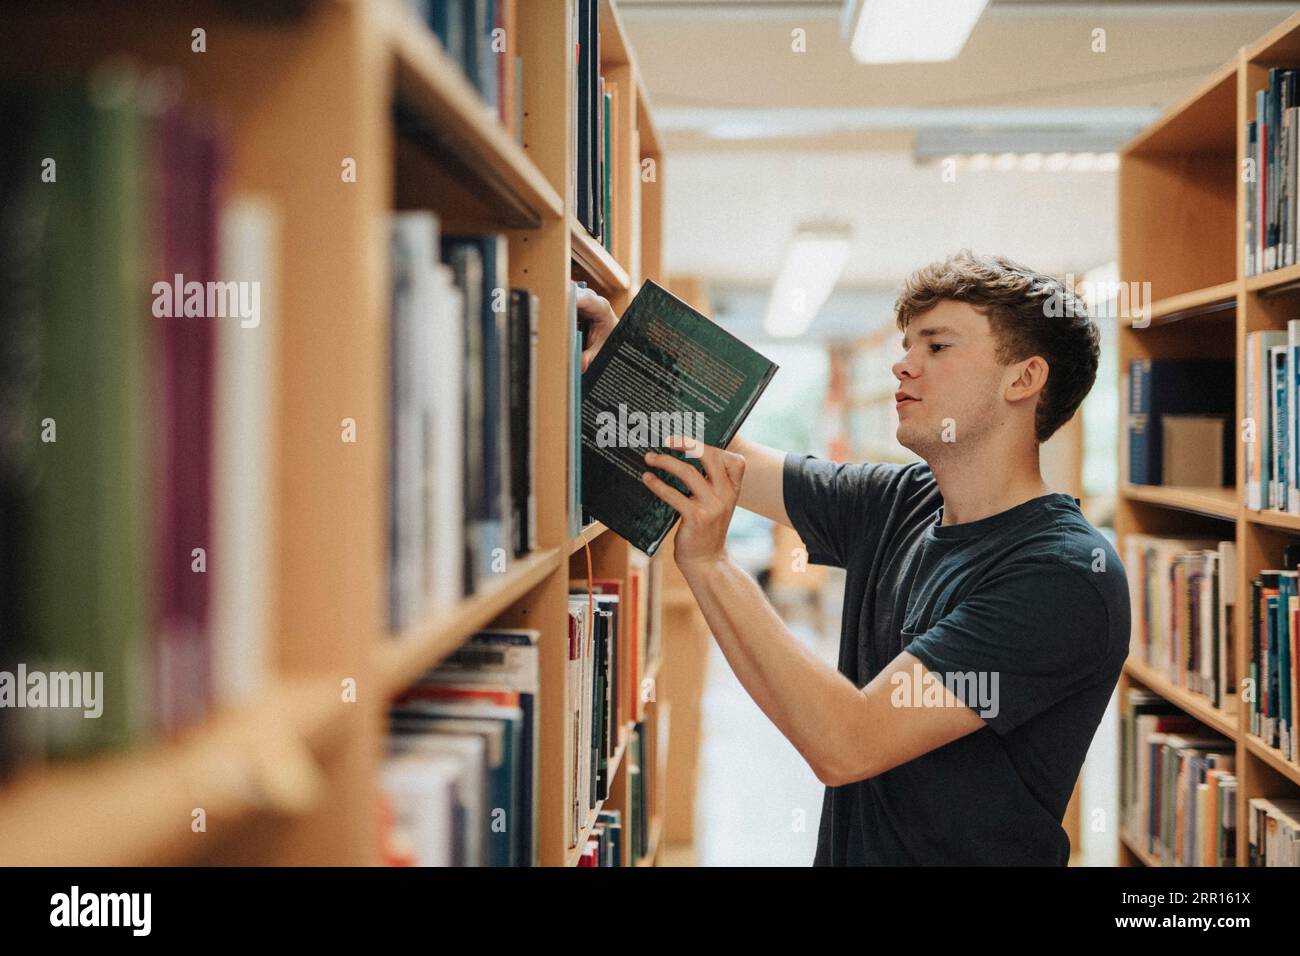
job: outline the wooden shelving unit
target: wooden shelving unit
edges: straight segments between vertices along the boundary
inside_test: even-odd
[[[666,555],[649,561],[599,524],[570,537],[566,509],[570,279],[583,278],[621,311],[646,277],[667,285],[662,256],[663,155],[630,43],[613,0],[601,0],[602,74],[618,85],[613,249],[607,251],[577,226],[570,184],[575,76],[570,0],[520,0],[509,51],[523,58],[522,142],[501,127],[425,24],[400,0],[314,0],[269,17],[248,5],[202,1],[46,10],[38,6],[7,12],[1,71],[13,77],[82,76],[110,54],[127,54],[145,67],[171,67],[182,78],[185,98],[221,116],[230,157],[228,191],[265,198],[280,216],[275,504],[265,546],[274,554],[273,674],[255,701],[208,719],[177,743],[25,772],[0,789],[0,863],[13,864],[237,863],[371,865],[379,860],[378,766],[385,751],[387,706],[393,695],[486,624],[541,630],[540,844],[542,865],[572,865],[580,851],[567,845],[565,755],[573,742],[565,713],[569,581],[586,578],[589,555],[597,576],[626,578],[632,562],[645,562],[653,582]],[[386,222],[392,210],[413,208],[436,211],[445,231],[500,231],[508,235],[510,284],[534,291],[540,303],[536,485],[539,550],[510,564],[498,582],[399,635],[386,625],[390,274]],[[669,701],[661,694],[636,706],[661,765]],[[608,805],[629,811],[626,749],[634,721],[631,714],[620,731],[618,764]],[[259,802],[231,794],[229,775],[244,772],[269,785]],[[661,832],[663,772],[648,804],[654,833]],[[353,445],[338,442],[338,422],[354,418],[363,437]],[[208,831],[199,838],[189,828],[193,806],[209,807]],[[191,53],[191,31],[198,23],[208,32],[207,52]],[[340,161],[356,160],[356,182],[341,182]],[[342,700],[343,681],[355,682],[355,703]]]
[[[1149,282],[1152,302],[1150,322],[1122,322],[1119,336],[1121,389],[1129,362],[1136,358],[1231,358],[1235,364],[1238,422],[1244,417],[1244,353],[1247,332],[1286,328],[1286,320],[1300,313],[1300,266],[1246,278],[1244,257],[1245,189],[1239,172],[1245,158],[1245,128],[1254,111],[1254,93],[1265,86],[1269,66],[1300,67],[1300,15],[1291,18],[1223,66],[1122,151],[1119,170],[1121,282]],[[1184,534],[1235,539],[1237,550],[1237,608],[1248,607],[1249,581],[1259,570],[1279,566],[1284,545],[1300,538],[1300,516],[1248,510],[1245,505],[1244,457],[1239,444],[1235,488],[1121,487],[1115,527],[1120,540],[1131,533]],[[1135,659],[1127,661],[1120,683],[1120,700],[1135,684],[1156,693],[1235,743],[1238,786],[1237,866],[1247,861],[1247,808],[1250,797],[1297,793],[1300,769],[1249,733],[1249,706],[1239,704],[1233,713],[1224,713]],[[1122,865],[1161,865],[1126,833],[1118,839]],[[1234,642],[1237,674],[1248,673],[1247,614],[1236,615]],[[1121,422],[1120,474],[1127,476],[1126,447],[1127,423]]]

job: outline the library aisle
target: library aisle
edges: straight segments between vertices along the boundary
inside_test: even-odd
[[[897,893],[957,894],[932,873],[960,866],[1036,867],[1030,892],[1068,897],[1084,869],[1114,880],[1082,904],[1100,924],[1151,913],[1114,902],[1161,872],[1259,892],[1161,918],[1268,921],[1272,868],[1300,866],[1300,15],[1297,3],[830,0],[55,0],[5,7],[0,58],[0,866],[30,886],[50,927],[103,926],[113,871],[213,881],[327,867],[372,893],[399,868],[434,868],[637,869],[646,883],[719,868],[894,866]]]

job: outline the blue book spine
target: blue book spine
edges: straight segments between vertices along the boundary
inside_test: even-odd
[[[1156,483],[1151,474],[1149,405],[1150,401],[1150,380],[1151,360],[1132,360],[1130,364],[1129,395],[1130,408],[1128,421],[1130,450],[1130,483],[1140,485]]]

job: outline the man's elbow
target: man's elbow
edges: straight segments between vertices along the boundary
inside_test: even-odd
[[[870,759],[859,756],[857,759],[832,763],[824,763],[813,767],[817,777],[822,784],[829,787],[838,787],[872,778],[879,772]]]

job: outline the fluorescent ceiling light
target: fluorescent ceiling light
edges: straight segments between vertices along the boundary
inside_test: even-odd
[[[832,292],[846,262],[849,249],[849,229],[845,225],[805,226],[796,234],[774,285],[764,321],[764,332],[775,337],[791,337],[800,335],[807,329]]]
[[[849,0],[846,9],[846,24],[851,26],[850,48],[854,58],[863,63],[933,62],[950,60],[959,55],[988,0]],[[851,19],[855,8],[857,13],[855,22]]]

